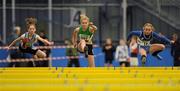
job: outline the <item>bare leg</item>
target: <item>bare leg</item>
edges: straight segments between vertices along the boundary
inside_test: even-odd
[[[94,56],[92,55],[88,55],[88,66],[91,67],[95,67],[94,58]]]
[[[46,57],[46,53],[42,52],[44,51],[39,50],[36,52],[36,56],[39,58],[45,58]]]
[[[147,56],[147,54],[145,50],[146,49],[141,48],[140,51],[139,51],[141,56],[144,56],[142,55]]]
[[[160,60],[162,60],[162,57],[157,54],[166,48],[165,47],[163,44],[153,44],[150,48],[149,52],[150,50],[150,54],[151,52],[153,56]]]
[[[32,61],[33,67],[36,67],[37,66],[35,61],[34,60]],[[37,55],[33,55],[33,58],[36,59],[39,57]]]
[[[86,44],[85,40],[81,40],[79,44],[78,45],[78,50],[81,50],[79,51],[84,52],[84,47],[85,49]]]
[[[146,49],[141,48],[139,52],[140,52],[142,64],[142,66],[144,66],[146,61],[147,54],[145,50]]]
[[[165,46],[162,44],[152,44],[150,48],[150,53],[153,53],[157,51],[161,51],[165,49]]]
[[[37,59],[39,57],[37,55],[33,55],[33,58]]]
[[[85,40],[81,40],[79,44],[78,45],[78,49],[82,52],[86,51],[85,50],[86,43]],[[95,67],[94,60],[94,56],[92,55],[88,55],[88,66],[91,67]]]

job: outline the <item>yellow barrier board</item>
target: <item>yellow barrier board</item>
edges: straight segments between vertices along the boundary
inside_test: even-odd
[[[84,67],[77,68],[59,67],[42,67],[37,68],[33,67],[31,68],[26,67],[22,68],[0,68],[0,91],[180,91],[180,67],[98,67],[94,68]]]
[[[178,86],[161,85],[120,85],[116,84],[108,85],[101,85],[97,84],[91,85],[84,85],[80,84],[74,85],[35,85],[31,84],[33,85],[4,85],[0,87],[1,91],[179,91],[180,89],[180,87]]]
[[[180,78],[170,78],[172,79],[167,78],[165,79],[149,78],[143,79],[145,78],[112,78],[106,79],[108,78],[100,79],[96,78],[92,79],[81,79],[83,78],[77,79],[69,79],[71,78],[67,79],[68,78],[61,79],[55,78],[57,79],[44,79],[46,78],[42,79],[37,79],[38,78],[34,79],[0,79],[0,84],[180,84]]]

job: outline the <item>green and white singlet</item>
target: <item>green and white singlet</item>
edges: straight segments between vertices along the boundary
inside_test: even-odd
[[[36,34],[33,34],[32,38],[29,37],[29,33],[27,32],[25,33],[22,35],[21,34],[21,38],[23,38],[22,42],[21,43],[21,47],[24,48],[31,47],[29,48],[34,48],[34,43],[37,42],[37,38],[40,36]]]
[[[90,27],[89,27],[84,31],[82,27],[83,26],[80,26],[78,34],[80,40],[83,39],[86,41],[86,44],[92,44],[92,40],[93,34],[94,33],[90,32]]]

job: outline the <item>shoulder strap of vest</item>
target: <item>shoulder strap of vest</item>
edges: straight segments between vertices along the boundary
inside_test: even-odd
[[[82,26],[79,26],[79,31],[82,31]]]
[[[28,32],[25,33],[25,38],[28,38]]]
[[[31,37],[31,41],[35,41],[36,35],[37,34],[33,34],[32,39]]]

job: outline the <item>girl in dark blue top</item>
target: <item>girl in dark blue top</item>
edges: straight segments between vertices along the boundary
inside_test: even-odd
[[[143,28],[143,31],[132,31],[128,36],[127,40],[130,40],[132,36],[136,36],[138,37],[137,41],[139,48],[139,52],[141,55],[142,65],[144,65],[146,61],[147,53],[150,53],[155,57],[161,60],[162,60],[162,58],[159,54],[158,56],[158,53],[164,50],[165,48],[166,47],[162,44],[150,44],[151,40],[154,38],[167,44],[171,44],[174,42],[172,41],[171,41],[164,36],[158,34],[154,32],[154,28],[152,24],[150,23],[146,23]]]

